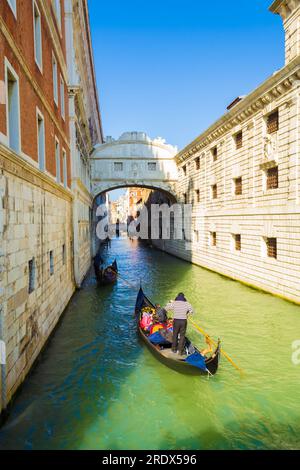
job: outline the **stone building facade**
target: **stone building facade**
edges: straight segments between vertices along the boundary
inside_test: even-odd
[[[92,211],[93,201],[91,194],[91,179],[90,156],[95,145],[103,143],[103,138],[101,120],[97,92],[88,14],[87,0],[82,0],[75,2],[71,0],[65,0],[66,13],[65,18],[68,54],[67,54],[70,121],[70,141],[72,169],[73,216],[74,232],[74,271],[76,286],[80,285],[91,264]]]
[[[270,8],[272,12],[280,14],[283,19],[286,33],[286,61],[285,66],[247,96],[236,100],[229,107],[227,113],[179,153],[176,158],[179,169],[179,178],[176,189],[180,202],[192,204],[191,233],[188,240],[157,240],[156,245],[168,252],[199,265],[296,302],[300,302],[300,101],[300,2],[292,0],[276,0]]]
[[[90,193],[88,153],[96,142],[101,142],[102,136],[100,117],[98,106],[86,1],[72,2],[60,0],[2,0],[0,4],[0,345],[5,360],[0,366],[0,410],[4,409],[30,369],[54,328],[78,284],[90,266],[90,236],[92,199]],[[79,250],[83,253],[79,260]]]

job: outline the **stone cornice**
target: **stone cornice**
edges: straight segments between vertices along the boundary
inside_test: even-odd
[[[8,148],[1,144],[0,145],[0,170],[3,170],[43,190],[51,193],[58,197],[62,198],[71,202],[73,198],[71,191],[58,184],[50,177],[46,173],[42,172],[34,166],[30,164]]]
[[[181,163],[197,152],[202,150],[206,147],[213,144],[214,141],[220,138],[236,127],[244,122],[278,98],[285,95],[292,88],[295,83],[300,80],[300,57],[298,56],[290,63],[269,78],[260,86],[247,96],[226,114],[224,115],[203,133],[176,155],[176,161],[179,165]]]
[[[89,159],[92,161],[122,161],[122,162],[126,161],[137,160],[141,162],[144,161],[150,161],[154,163],[160,161],[174,161],[174,157],[158,158],[154,158],[150,156],[149,157],[145,156],[138,155],[136,156],[129,156],[131,157],[126,156],[122,157],[123,156],[108,156],[90,157]]]
[[[273,13],[278,14],[282,17],[283,21],[286,21],[300,5],[300,0],[275,0],[273,4],[270,6],[269,10]]]
[[[16,58],[23,70],[31,85],[47,111],[51,119],[56,126],[60,133],[64,141],[65,145],[69,150],[70,147],[69,140],[63,130],[61,125],[57,119],[52,109],[31,72],[22,54],[16,45],[14,40],[6,26],[1,17],[0,18],[0,31],[4,36]]]
[[[94,148],[94,153],[98,151],[106,148],[111,146],[126,145],[134,145],[138,144],[138,145],[142,144],[147,146],[156,147],[160,148],[167,151],[171,154],[170,148],[168,147],[173,147],[169,144],[163,144],[158,142],[141,140],[112,140],[114,141],[104,143]],[[170,159],[174,159],[176,154],[174,152],[174,157],[170,157]],[[109,157],[103,157],[106,158],[111,158]],[[144,157],[147,158],[152,158],[150,157]],[[128,157],[123,157],[126,158]]]

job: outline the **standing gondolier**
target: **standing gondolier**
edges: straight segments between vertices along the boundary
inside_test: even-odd
[[[187,327],[187,314],[193,314],[193,309],[190,303],[186,299],[183,293],[179,293],[174,301],[169,302],[165,307],[166,311],[173,311],[173,335],[172,350],[175,354],[178,349],[178,352],[182,357],[184,353],[185,334]]]

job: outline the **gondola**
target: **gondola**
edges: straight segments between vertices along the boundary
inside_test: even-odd
[[[152,344],[147,335],[140,326],[140,321],[142,317],[142,310],[146,307],[154,308],[154,304],[148,299],[144,293],[142,288],[140,288],[136,301],[135,312],[138,333],[143,342],[144,342],[154,356],[162,363],[172,369],[182,373],[193,375],[215,375],[218,369],[220,357],[220,340],[218,343],[217,347],[210,357],[205,357],[205,363],[202,358],[202,367],[200,368],[192,363],[191,356],[194,355],[199,357],[200,351],[186,338],[185,348],[191,352],[191,354],[184,358],[177,357],[178,355],[174,354],[171,349],[171,343],[167,344]]]
[[[114,283],[117,279],[118,273],[118,269],[117,262],[115,259],[114,262],[109,266],[103,269],[96,265],[94,266],[95,268],[95,272],[98,284],[101,285],[108,285]]]

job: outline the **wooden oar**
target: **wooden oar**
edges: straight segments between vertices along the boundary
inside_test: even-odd
[[[123,277],[121,275],[118,271],[116,271],[110,266],[111,269],[117,276],[118,277],[130,287],[135,289],[138,287],[134,285],[127,280]]]
[[[190,318],[189,319],[190,322],[194,327],[196,329],[206,337],[209,338],[209,339],[214,346],[217,346],[217,344],[205,331]],[[238,367],[237,365],[221,347],[220,350],[220,351],[224,356],[240,373],[242,375],[244,374],[243,370]]]

